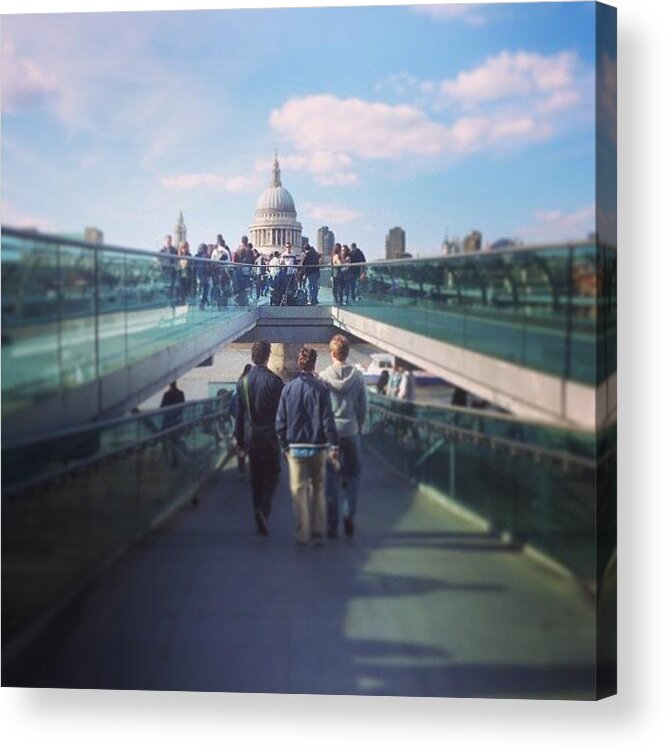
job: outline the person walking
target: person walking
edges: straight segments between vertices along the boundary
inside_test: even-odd
[[[163,446],[167,462],[172,468],[176,468],[179,464],[179,455],[183,450],[182,438],[174,431],[164,437]],[[185,403],[185,396],[182,390],[177,387],[177,381],[172,381],[168,388],[163,394],[159,408],[166,408],[176,406]],[[164,415],[161,426],[162,430],[170,430],[178,426],[182,421],[182,411],[178,409],[169,409]]]
[[[258,301],[266,293],[268,266],[268,262],[265,256],[257,251],[255,247],[255,277],[256,297]]]
[[[350,261],[350,248],[346,245],[342,246],[340,260],[341,258],[340,275],[341,282],[340,287],[341,305],[349,305],[350,279],[349,280]]]
[[[387,395],[393,398],[398,398],[398,392],[402,377],[402,369],[395,361],[390,374],[389,381],[387,388]]]
[[[229,248],[226,244],[222,235],[218,233],[217,238],[216,245],[211,255],[211,259],[217,261],[227,263],[231,261],[231,252]]]
[[[192,256],[190,252],[189,244],[185,240],[178,249],[177,284],[177,300],[179,305],[185,304],[188,300],[190,294],[194,294],[193,287],[193,278],[194,280],[193,267],[191,260]]]
[[[214,268],[214,264],[208,262],[210,258],[208,245],[202,242],[198,247],[195,259],[196,270],[199,292],[199,309],[204,310],[210,303],[210,294],[213,280],[212,275]]]
[[[294,268],[296,264],[296,257],[292,250],[292,244],[289,242],[287,242],[283,251],[280,257],[280,265],[289,268]],[[293,269],[290,273],[294,273]]]
[[[320,279],[320,256],[316,249],[308,244],[302,263],[304,276],[307,283],[308,303],[311,305],[317,305]]]
[[[305,346],[300,349],[298,360],[299,375],[283,388],[277,414],[276,425],[279,444],[288,461],[290,476],[290,488],[292,495],[296,526],[296,542],[303,549],[311,540],[317,545],[322,544],[325,528],[325,479],[327,450],[330,446],[333,461],[338,461],[338,436],[329,392],[324,382],[314,374],[317,352],[313,347]]]
[[[398,388],[397,395],[397,399],[408,401],[415,401],[415,381],[413,371],[405,368],[403,371]]]
[[[293,252],[291,242],[286,242],[285,248],[280,257],[281,274],[278,286],[280,290],[281,299],[278,304],[283,305],[288,305],[293,303],[298,287],[298,277],[296,261],[296,257]]]
[[[178,388],[176,380],[170,383],[168,388],[164,393],[160,404],[160,408],[168,407],[186,402],[185,401],[185,397],[183,391]]]
[[[160,260],[162,269],[163,277],[170,303],[175,306],[176,300],[177,278],[177,260],[178,250],[172,243],[172,235],[165,235],[165,245],[159,251],[161,255]]]
[[[335,335],[330,342],[331,365],[319,375],[329,388],[336,426],[339,436],[339,471],[327,471],[326,487],[327,503],[327,537],[337,539],[340,513],[342,509],[343,526],[346,538],[354,537],[361,466],[361,442],[360,437],[367,414],[367,396],[364,376],[360,370],[347,362],[350,349],[350,341],[344,335]]]
[[[331,271],[332,281],[332,290],[335,304],[339,306],[343,304],[343,285],[342,270],[340,267],[342,263],[342,248],[340,243],[336,243],[332,252],[331,263],[332,267]]]
[[[376,385],[376,391],[378,395],[386,396],[390,378],[390,374],[387,369],[383,369],[380,373]]]
[[[248,293],[251,288],[252,280],[251,275],[252,267],[254,264],[254,255],[252,251],[252,245],[249,243],[247,235],[241,236],[241,243],[238,247],[233,257],[233,261],[236,265],[235,270],[235,283],[236,301],[238,306],[248,306],[249,302]]]
[[[248,453],[254,517],[258,532],[263,536],[268,536],[268,519],[271,513],[273,497],[277,488],[280,471],[280,450],[276,428],[276,417],[284,384],[280,377],[267,368],[271,350],[271,343],[260,341],[253,344],[251,354],[253,365],[248,374],[243,376],[237,385],[236,424],[236,439],[239,455]]]
[[[352,243],[349,255],[349,267],[347,273],[347,281],[349,289],[349,296],[353,302],[359,302],[359,281],[361,274],[365,272],[365,267],[366,259],[364,254],[361,249],[357,247],[356,243]]]

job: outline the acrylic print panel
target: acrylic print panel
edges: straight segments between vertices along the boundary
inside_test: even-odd
[[[2,683],[9,686],[406,696],[594,700],[616,692],[616,13],[601,3],[575,2],[28,15],[3,16],[2,436]]]

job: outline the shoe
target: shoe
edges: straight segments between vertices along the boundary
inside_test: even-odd
[[[318,547],[322,546],[324,544],[323,535],[317,533],[313,533],[315,534],[312,534],[312,540],[313,546]]]
[[[259,534],[265,537],[269,535],[269,533],[265,518],[261,511],[256,511],[254,515],[255,515],[255,520]]]
[[[355,529],[353,519],[349,518],[345,518],[343,522],[344,524],[344,528],[345,534],[347,538],[353,538]]]

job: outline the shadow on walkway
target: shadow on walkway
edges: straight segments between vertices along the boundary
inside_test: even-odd
[[[254,535],[248,482],[228,467],[209,482],[198,506],[185,508],[133,549],[70,607],[21,665],[3,675],[3,685],[50,687],[440,696],[594,697],[594,610],[575,585],[546,572],[492,535],[481,533],[391,473],[370,454],[366,452],[357,539],[329,541],[322,549],[297,550],[292,539],[292,519],[285,466],[270,522],[271,536],[266,539]]]

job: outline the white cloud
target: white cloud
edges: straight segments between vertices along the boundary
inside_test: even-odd
[[[431,154],[467,154],[483,150],[498,150],[524,143],[543,141],[585,115],[591,123],[594,115],[593,72],[584,67],[575,52],[562,51],[549,55],[520,51],[505,51],[490,57],[477,66],[463,71],[454,77],[442,80],[420,80],[405,72],[386,77],[377,84],[376,89],[388,91],[409,103],[399,105],[412,115],[398,125],[397,118],[386,127],[391,131],[402,128],[402,138],[387,138],[387,146],[398,159],[402,156]],[[370,132],[369,139],[377,150],[382,143],[383,133]],[[417,145],[411,149],[406,148],[412,134]]]
[[[440,92],[455,101],[464,104],[493,101],[514,97],[522,97],[537,93],[569,92],[575,89],[577,57],[574,53],[567,51],[548,56],[520,51],[514,52],[503,51],[499,54],[489,58],[479,67],[459,73],[456,78],[440,82]]]
[[[528,241],[562,241],[583,239],[591,232],[595,231],[595,222],[596,216],[594,203],[591,203],[571,212],[565,212],[559,209],[543,210],[537,211],[534,215],[535,220],[532,224],[520,227],[516,230],[516,234]]]
[[[421,80],[406,72],[392,74],[381,79],[375,86],[376,91],[386,91],[402,100],[424,109],[431,109],[435,112],[481,112],[508,106],[524,113],[546,115],[574,107],[585,100],[593,107],[593,94],[594,72],[583,65],[575,52],[563,51],[550,55],[519,51],[505,51],[489,57],[478,66],[462,71],[452,78],[440,80]],[[612,79],[612,67],[608,66],[608,79]]]
[[[61,91],[54,76],[48,70],[26,56],[19,56],[14,41],[10,38],[5,38],[2,44],[2,111],[10,113],[27,106],[56,102],[61,95]]]
[[[453,22],[458,21],[474,27],[480,27],[487,23],[487,16],[481,7],[469,4],[468,5],[458,4],[449,4],[445,5],[420,5],[414,6],[410,9],[415,13],[426,16],[434,20],[444,22]]]
[[[540,113],[544,114],[569,109],[581,102],[582,98],[581,91],[574,89],[568,90],[556,91],[547,98],[537,103],[536,108]]]
[[[3,107],[16,111],[37,102],[45,104],[56,119],[71,135],[84,133],[94,147],[98,145],[105,150],[121,147],[136,160],[137,166],[151,167],[191,143],[204,130],[213,127],[213,105],[201,93],[199,82],[169,64],[169,59],[154,55],[151,51],[153,28],[148,19],[139,15],[130,26],[123,14],[61,14],[41,17],[8,17],[3,26]]]
[[[199,173],[177,174],[164,176],[159,180],[162,187],[169,190],[184,190],[210,188],[231,193],[252,192],[268,186],[268,181],[273,165],[273,158],[269,159],[256,159],[254,166],[254,170],[242,175],[224,175],[216,173]],[[327,151],[308,153],[280,154],[279,159],[281,169],[291,172],[303,172],[311,175],[317,184],[327,186],[342,186],[354,184],[358,181],[357,175],[350,170],[352,159],[346,154]]]
[[[2,201],[2,215],[1,220],[3,226],[10,226],[17,229],[36,229],[43,232],[53,232],[54,228],[51,221],[42,216],[32,214],[28,214],[16,208],[15,205],[3,198]]]
[[[228,176],[211,173],[192,173],[163,176],[160,180],[161,186],[168,190],[186,190],[204,188],[211,188],[231,193],[251,192],[260,188],[261,184],[260,174],[252,173],[245,175]]]
[[[548,125],[528,115],[516,115],[512,113],[499,113],[495,115],[459,118],[448,125],[432,120],[421,109],[406,105],[391,105],[354,99],[343,99],[327,94],[288,100],[282,108],[271,113],[270,122],[282,137],[292,142],[296,148],[306,152],[330,152],[337,155],[346,154],[344,163],[348,164],[349,155],[367,159],[397,159],[468,153],[488,147],[547,138],[553,132]]]
[[[308,216],[318,221],[332,225],[347,223],[359,218],[363,215],[356,210],[330,204],[323,204],[311,207],[306,207],[306,212]]]
[[[417,108],[405,105],[393,106],[378,102],[370,102],[359,99],[340,99],[328,93],[289,100],[279,109],[271,111],[270,124],[283,137],[304,152],[327,152],[351,154],[368,159],[397,158],[412,155],[432,155],[441,151],[443,142],[448,139],[448,130],[442,125],[431,121]]]

